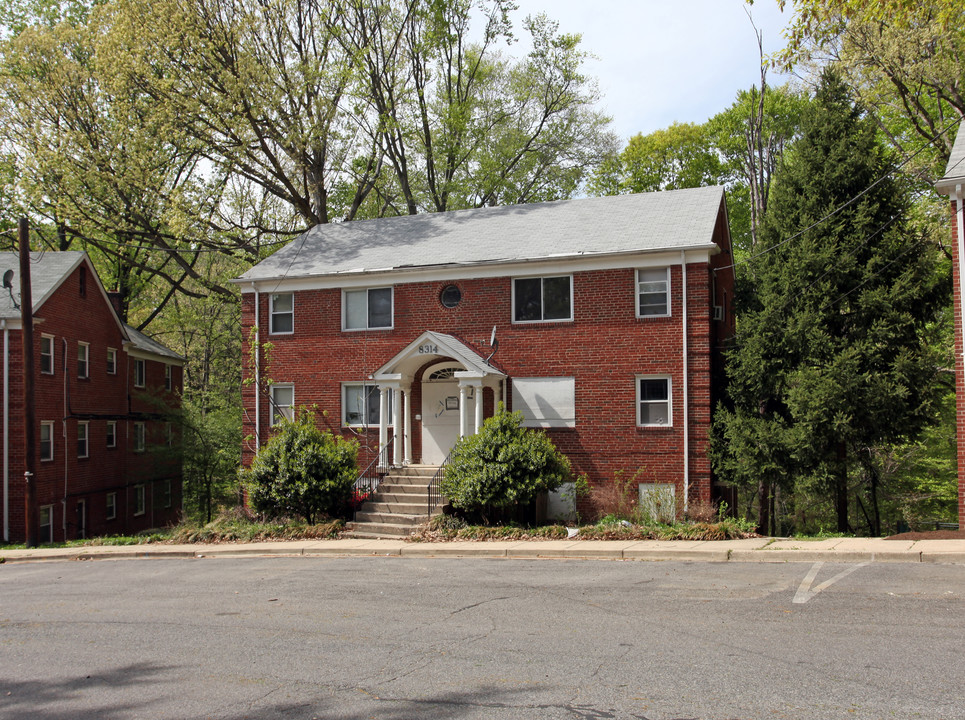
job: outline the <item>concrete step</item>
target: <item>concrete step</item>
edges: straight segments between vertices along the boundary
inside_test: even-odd
[[[415,526],[424,522],[429,518],[425,513],[425,507],[422,507],[422,514],[414,513],[413,514],[390,511],[360,511],[356,513],[354,523],[385,523],[402,525],[407,524]]]
[[[439,466],[423,465],[409,465],[390,469],[388,474],[410,477],[424,477],[431,478],[439,471]]]
[[[369,501],[363,505],[359,512],[375,512],[392,514],[411,515],[425,515],[427,506],[427,502],[424,498],[421,502],[414,502],[406,503]]]
[[[426,492],[419,493],[407,492],[390,492],[386,493],[378,492],[370,496],[369,502],[392,503],[401,503],[410,504],[421,501],[425,502],[429,501]]]
[[[410,525],[406,524],[388,523],[360,523],[356,522],[351,524],[345,535],[350,537],[375,539],[378,538],[403,538],[409,536],[417,526],[417,524]]]
[[[382,483],[373,495],[386,494],[401,494],[415,496],[427,497],[428,490],[425,486],[419,485],[401,485],[394,483]]]
[[[431,476],[407,475],[401,475],[389,474],[384,477],[380,483],[380,487],[386,483],[390,483],[401,486],[426,487],[431,483]]]

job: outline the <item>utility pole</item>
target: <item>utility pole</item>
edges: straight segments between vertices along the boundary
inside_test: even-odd
[[[24,406],[25,438],[25,543],[28,548],[37,546],[37,521],[36,484],[33,470],[36,454],[36,426],[34,372],[34,353],[29,234],[29,227],[27,218],[21,218],[18,224],[21,294]]]

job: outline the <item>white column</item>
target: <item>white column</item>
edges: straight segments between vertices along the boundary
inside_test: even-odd
[[[468,421],[466,415],[466,403],[467,387],[461,383],[459,385],[459,396],[460,438],[467,436],[467,429]]]
[[[401,417],[402,393],[401,388],[397,387],[392,390],[394,394],[393,403],[393,421],[395,432],[395,441],[393,447],[393,464],[397,466],[402,464],[403,432]]]
[[[482,427],[483,421],[483,387],[480,385],[474,387],[475,405],[475,428],[474,433],[478,433]]]
[[[407,466],[412,463],[412,447],[411,426],[412,422],[411,401],[411,387],[403,388],[404,398],[404,419],[403,417],[405,442],[404,447],[404,461]]]
[[[379,448],[381,449],[388,441],[388,396],[389,388],[379,386],[380,396]]]

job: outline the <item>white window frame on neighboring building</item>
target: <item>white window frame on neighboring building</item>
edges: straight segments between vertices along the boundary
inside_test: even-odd
[[[78,458],[85,458],[89,457],[89,421],[79,421],[77,426]]]
[[[376,427],[380,425],[381,402],[380,391],[375,383],[346,382],[342,385],[341,400],[342,409],[341,416],[343,425],[350,427]],[[388,414],[387,423],[388,427],[393,427],[394,392],[388,392]],[[353,407],[348,395],[360,388],[362,394],[355,396],[364,400],[364,408]],[[374,402],[374,420],[369,417],[373,410],[371,402]],[[351,409],[353,416],[349,417]]]
[[[146,422],[138,421],[133,424],[133,451],[139,453],[146,451]]]
[[[112,375],[116,375],[117,363],[117,349],[108,347],[107,350],[107,374]]]
[[[269,295],[269,333],[278,335],[287,334],[293,334],[294,330],[294,293],[274,293]],[[284,302],[280,302],[283,298],[288,298],[288,308],[284,309]],[[276,308],[276,303],[282,305],[281,309]],[[284,321],[287,318],[287,327]]]
[[[40,341],[40,370],[41,374],[52,375],[55,373],[55,339],[53,335],[42,334]],[[45,353],[45,344],[47,348]]]
[[[89,343],[83,342],[78,342],[77,365],[77,373],[79,379],[85,379],[89,378],[89,366],[90,348]]]
[[[652,318],[669,317],[671,313],[671,279],[669,266],[662,268],[655,268],[637,269],[635,277],[635,302],[637,318]],[[645,308],[657,309],[661,307],[660,303],[653,302],[654,297],[663,296],[663,312],[644,312]],[[645,295],[648,302],[644,305]]]
[[[140,484],[133,486],[134,494],[134,509],[133,516],[139,516],[144,515],[146,511],[146,488],[144,484]]]
[[[673,427],[672,407],[673,403],[673,394],[672,379],[670,375],[657,375],[637,375],[635,379],[636,390],[635,394],[636,400],[636,423],[638,427]],[[643,398],[643,382],[661,382],[665,384],[667,398],[663,399]],[[643,408],[652,406],[666,405],[666,422],[644,422]]]
[[[572,322],[574,318],[574,287],[573,274],[568,275],[536,276],[512,277],[512,324],[530,324],[560,322]],[[546,317],[546,300],[545,289],[546,281],[566,279],[568,283],[568,294],[569,314],[564,317]],[[539,318],[520,319],[524,315],[517,306],[518,292],[518,283],[539,281],[540,285],[539,310]]]
[[[146,385],[146,361],[141,358],[134,358],[134,386],[137,388],[144,388]]]
[[[108,420],[106,424],[106,448],[115,448],[117,445],[117,421],[113,420]]]
[[[54,440],[53,429],[54,425],[53,421],[42,421],[40,425],[39,447],[40,451],[40,460],[44,462],[54,460]],[[44,440],[45,429],[47,436],[47,440]],[[45,453],[45,443],[47,447]]]
[[[342,290],[342,331],[387,330],[391,330],[394,326],[394,286],[388,286],[370,288]],[[389,321],[387,325],[373,325],[372,320],[371,305],[373,293],[379,293],[388,291],[389,305]],[[356,305],[363,302],[365,306],[350,312],[350,304]],[[364,325],[361,320],[360,315],[364,315]]]
[[[117,492],[108,492],[106,496],[105,513],[105,520],[111,520],[116,519],[117,515]]]
[[[282,417],[289,420],[294,420],[295,396],[295,388],[294,384],[288,383],[276,383],[271,385],[271,425],[273,426],[281,422]],[[290,392],[290,398],[281,398],[279,395]]]

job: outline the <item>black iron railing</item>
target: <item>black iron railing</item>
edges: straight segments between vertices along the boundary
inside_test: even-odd
[[[353,517],[365,501],[377,490],[379,485],[390,469],[394,442],[394,435],[380,448],[377,455],[359,475],[355,482],[353,493]]]
[[[430,481],[427,488],[427,515],[431,517],[434,510],[443,498],[441,491],[441,481],[444,475],[446,469],[450,462],[451,452],[446,457],[441,465]]]

